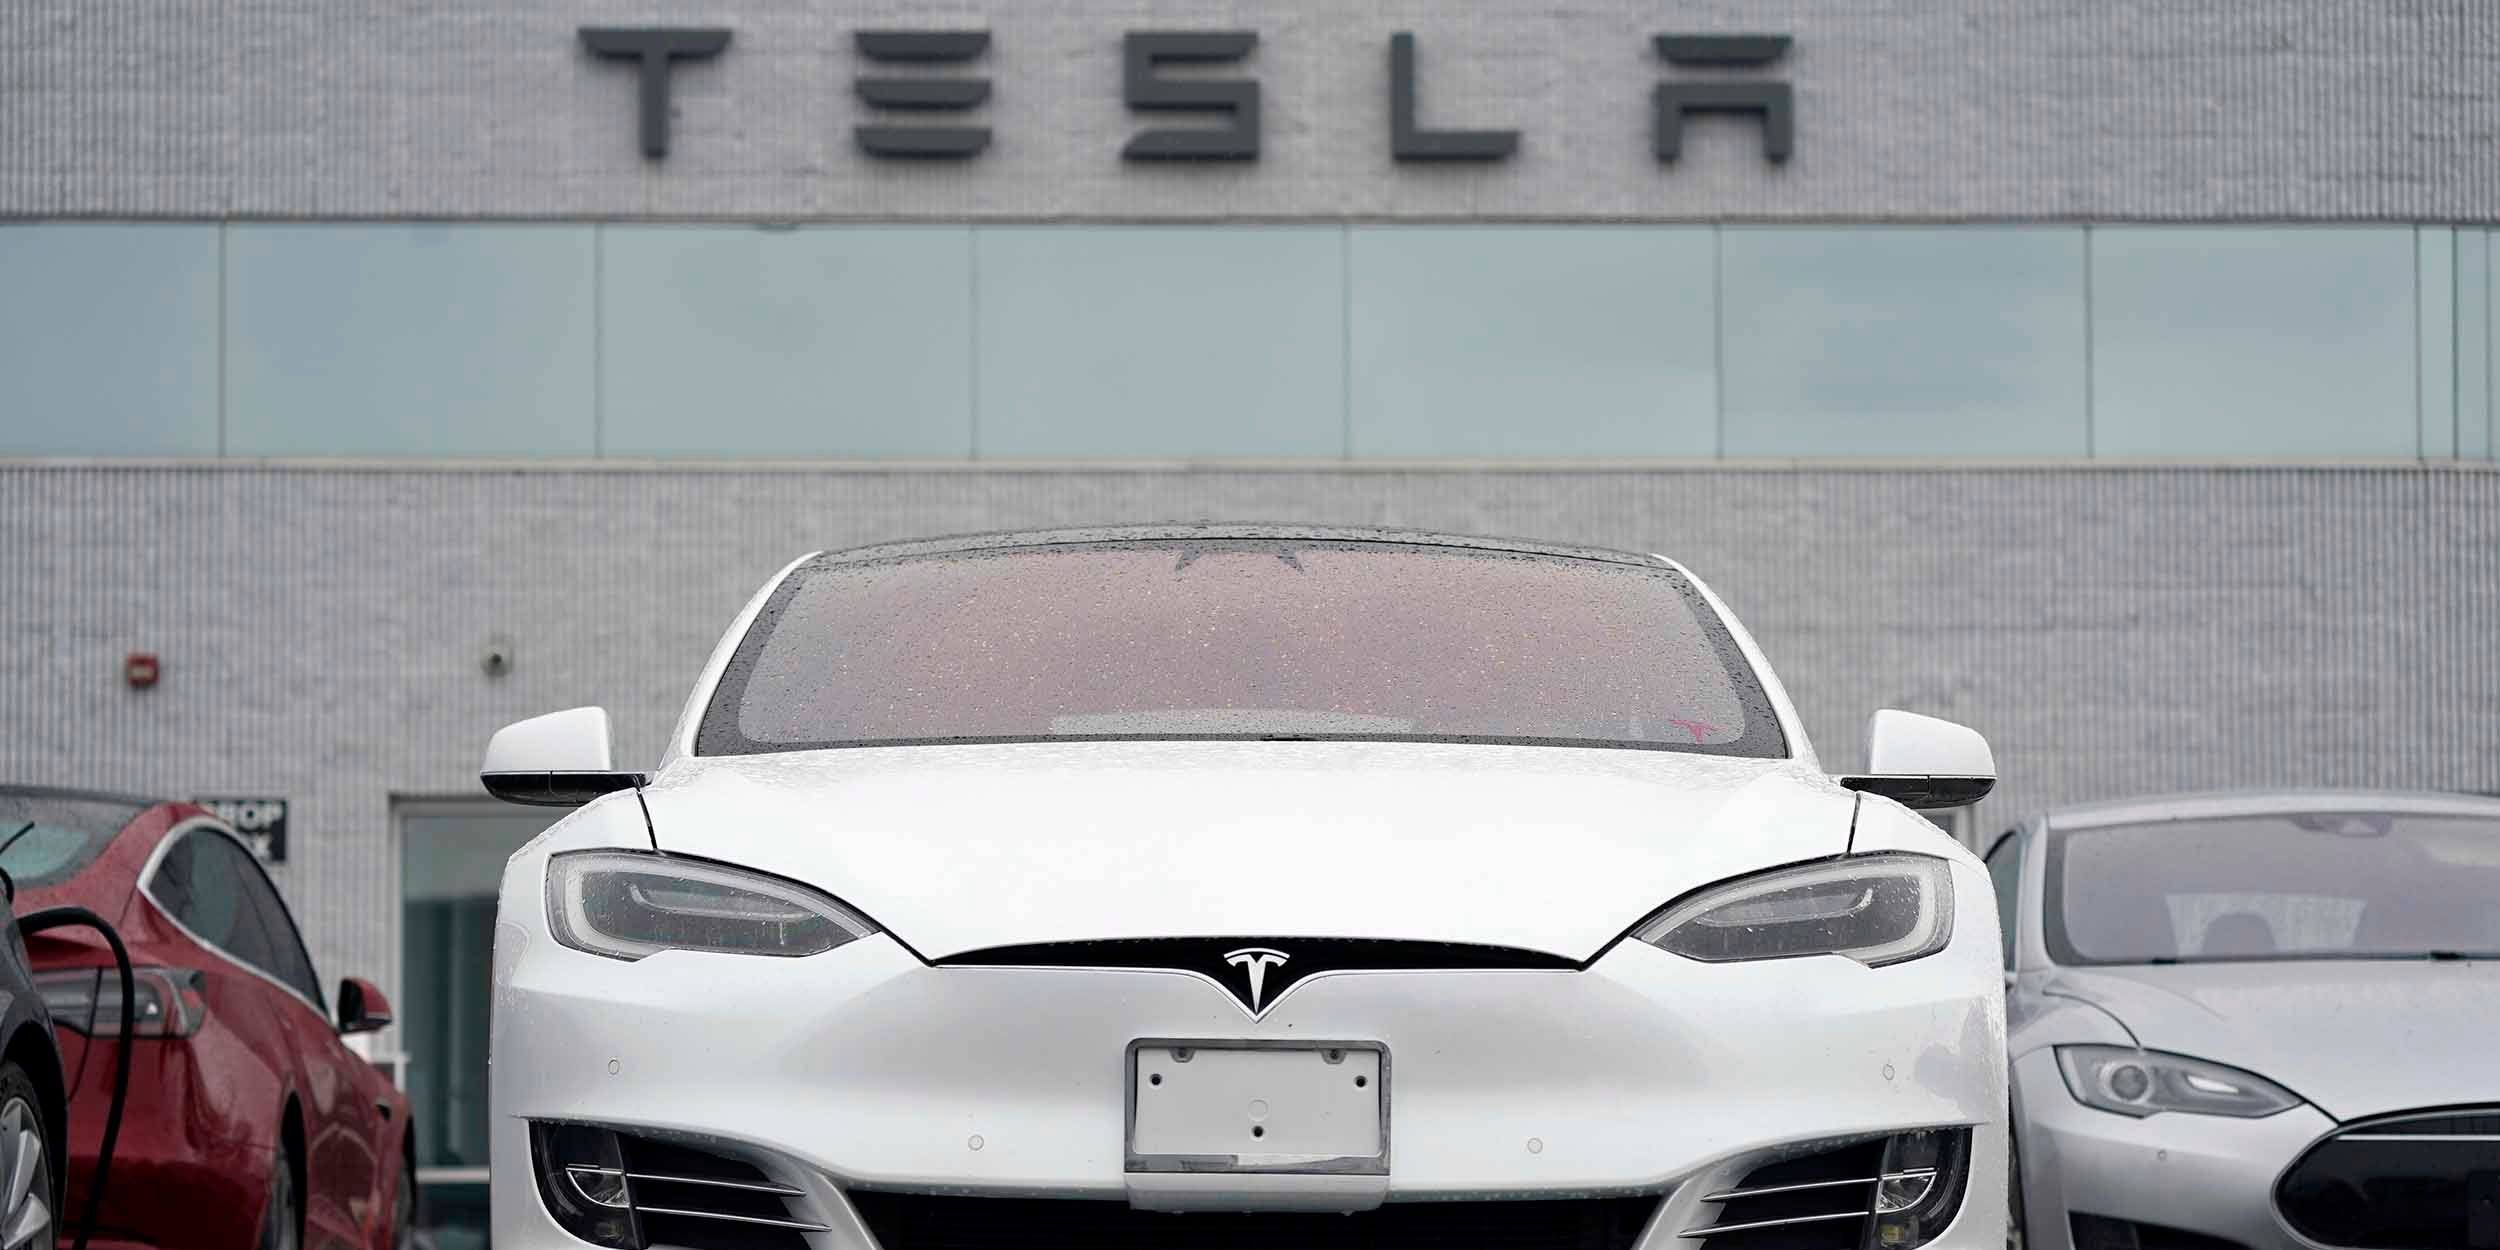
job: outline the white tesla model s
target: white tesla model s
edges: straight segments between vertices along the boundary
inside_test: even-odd
[[[491,1086],[496,1250],[1010,1250],[1306,1250],[1330,1247],[1799,1250],[2001,1246],[2005,1235],[2005,1036],[1994,898],[1979,863],[1906,805],[1970,802],[1995,771],[1978,734],[1906,712],[1876,714],[1867,777],[1826,776],[1756,646],[1707,588],[1664,558],[1422,533],[1199,525],[981,536],[805,556],[770,581],[733,623],[701,674],[655,773],[615,770],[603,711],[582,707],[506,727],[486,749],[486,787],[516,801],[581,805],[509,861],[495,940]]]

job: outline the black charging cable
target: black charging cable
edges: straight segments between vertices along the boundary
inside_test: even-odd
[[[59,905],[17,918],[20,934],[30,935],[56,928],[81,927],[100,933],[115,957],[121,991],[121,1016],[112,1092],[98,1155],[87,1193],[85,1214],[73,1250],[87,1250],[89,1238],[97,1224],[122,1117],[130,1076],[135,1019],[135,982],[132,962],[120,935],[97,914],[83,907]],[[67,1142],[63,1140],[62,1175],[67,1178]]]

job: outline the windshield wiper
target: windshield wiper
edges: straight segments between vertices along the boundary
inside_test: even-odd
[[[35,827],[36,822],[30,821],[11,833],[5,841],[0,841],[0,855],[4,855],[7,850],[20,838]]]
[[[1176,575],[1184,571],[1204,553],[1198,547],[1186,547],[1181,549],[1181,554],[1171,572]],[[1284,564],[1298,573],[1308,573],[1291,547],[1279,547],[1273,553]]]
[[[2240,963],[2372,961],[2377,962],[2455,962],[2500,961],[2500,952],[2475,952],[2450,949],[2435,949],[2416,952],[2375,952],[2287,951],[2262,954],[2205,956],[2190,958],[2174,956],[2154,956],[2141,961],[2144,966],[2172,966]]]
[[[2460,962],[2500,958],[2500,954],[2441,948],[2419,951],[2377,952],[2353,952],[2341,954],[2319,953],[2306,956],[2315,959],[2340,959],[2387,962]]]

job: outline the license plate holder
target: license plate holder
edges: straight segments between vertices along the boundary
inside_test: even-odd
[[[1389,1160],[1389,1054],[1380,1042],[1142,1039],[1130,1043],[1126,1056],[1126,1166],[1130,1172],[1231,1172],[1284,1174],[1387,1175]]]

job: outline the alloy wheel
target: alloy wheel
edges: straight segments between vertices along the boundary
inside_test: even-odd
[[[416,1179],[412,1168],[404,1173],[399,1186],[399,1194],[395,1203],[395,1225],[394,1244],[395,1250],[415,1250],[417,1243],[415,1226],[416,1218]]]
[[[26,1099],[13,1097],[0,1110],[0,1186],[0,1250],[51,1250],[54,1239],[53,1180],[40,1117]]]
[[[268,1250],[298,1250],[298,1233],[291,1159],[282,1151],[275,1161],[262,1244]]]

